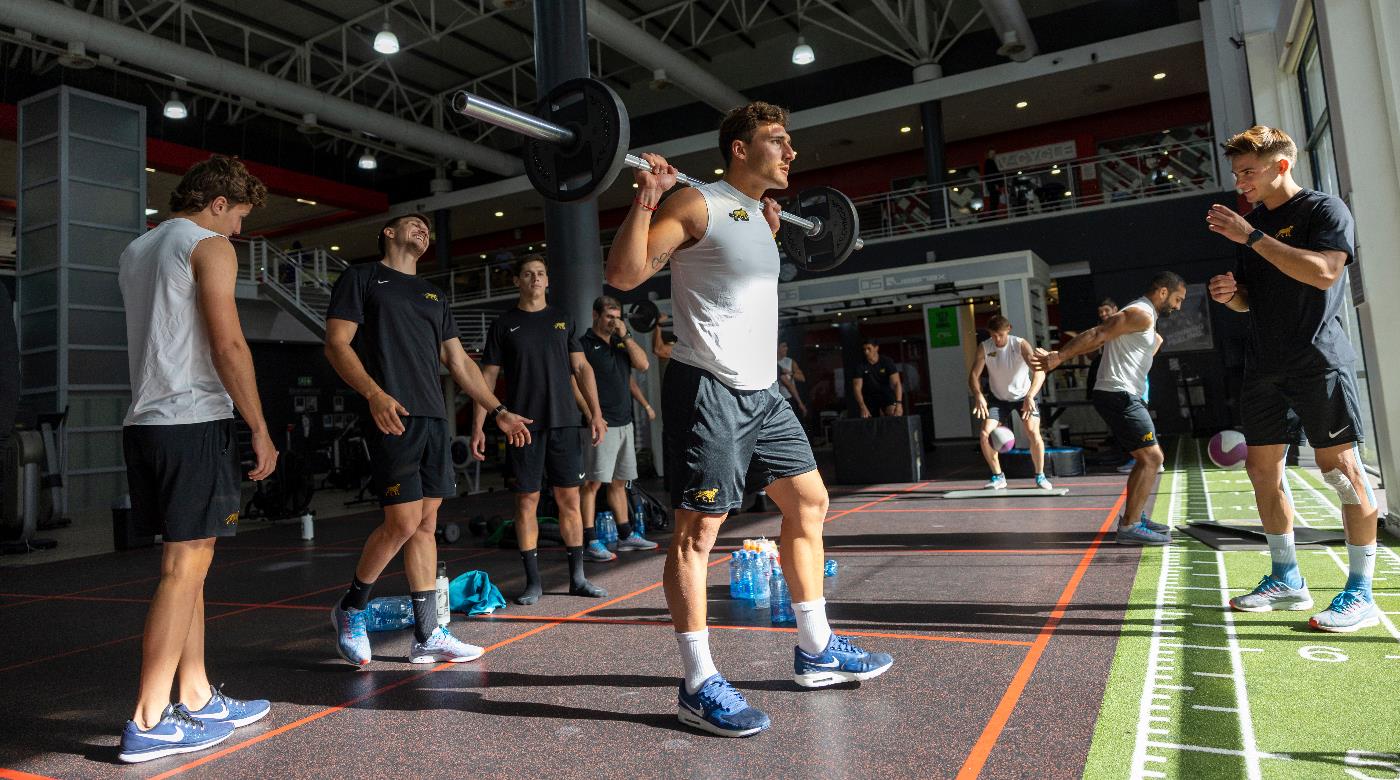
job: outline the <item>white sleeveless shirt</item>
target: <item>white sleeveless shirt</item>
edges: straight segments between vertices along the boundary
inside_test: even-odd
[[[1154,350],[1156,346],[1156,324],[1158,316],[1155,307],[1145,298],[1140,298],[1122,308],[1139,308],[1150,316],[1152,324],[1143,331],[1125,334],[1106,343],[1103,349],[1103,357],[1099,367],[1094,390],[1125,392],[1140,398],[1146,391],[1147,377],[1153,361]]]
[[[747,196],[722,180],[695,188],[704,196],[708,212],[706,232],[694,245],[675,252],[671,264],[671,285],[676,341],[671,357],[710,372],[725,385],[736,390],[765,390],[775,383],[778,316],[777,288],[780,262],[777,247],[762,212],[762,203]]]
[[[1022,339],[1014,335],[1009,335],[1005,347],[998,348],[993,338],[988,338],[979,345],[984,357],[989,379],[989,386],[994,396],[1003,401],[1017,401],[1025,398],[1031,386],[1031,372],[1021,352]]]
[[[221,234],[202,228],[186,218],[170,218],[130,243],[119,258],[119,283],[125,307],[132,402],[123,425],[172,425],[196,423],[233,417],[233,404],[214,368],[206,325],[199,312],[196,287],[190,261],[193,250],[200,241]]]

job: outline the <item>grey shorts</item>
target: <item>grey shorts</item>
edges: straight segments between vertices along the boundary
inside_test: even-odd
[[[633,423],[620,426],[609,426],[602,441],[596,448],[586,441],[584,445],[586,481],[608,483],[615,481],[628,481],[637,479]]]

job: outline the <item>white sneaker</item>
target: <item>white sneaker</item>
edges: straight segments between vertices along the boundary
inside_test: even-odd
[[[651,550],[657,548],[658,544],[643,537],[634,531],[631,535],[619,542],[617,548],[619,551],[640,550]]]
[[[1043,474],[1038,474],[1035,479],[1035,488],[1043,490],[1052,490],[1054,486]]]
[[[988,482],[983,487],[984,490],[1004,490],[1007,485],[1004,474],[998,474],[992,476]]]
[[[484,652],[483,648],[463,642],[452,635],[442,626],[438,626],[426,642],[414,641],[408,662],[418,664],[448,662],[457,663],[470,661],[480,657]]]

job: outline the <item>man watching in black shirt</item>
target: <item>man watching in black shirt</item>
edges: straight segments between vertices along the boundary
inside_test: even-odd
[[[490,327],[483,356],[483,373],[488,386],[493,387],[503,367],[510,406],[530,418],[531,440],[523,447],[507,450],[515,481],[515,530],[526,575],[525,591],[514,600],[521,605],[535,604],[542,594],[537,561],[538,523],[535,511],[546,472],[559,508],[559,524],[567,552],[571,577],[570,595],[604,598],[607,592],[586,579],[583,568],[583,537],[578,490],[585,477],[578,413],[570,379],[576,381],[588,408],[591,443],[597,447],[608,429],[599,404],[594,374],[573,331],[573,322],[566,312],[547,303],[548,271],[543,257],[536,255],[519,260],[514,275],[520,294],[517,306],[504,312]],[[483,424],[491,408],[480,404],[475,411],[471,450],[478,460],[485,460]]]
[[[378,240],[382,261],[351,266],[337,279],[327,311],[326,356],[344,381],[367,399],[375,427],[364,434],[370,449],[373,478],[386,519],[367,539],[350,587],[332,611],[340,656],[359,667],[372,660],[365,613],[373,583],[402,547],[413,604],[416,639],[409,657],[411,663],[463,662],[481,656],[482,648],[462,642],[438,624],[434,581],[437,573],[436,517],[443,498],[455,495],[447,426],[447,411],[439,377],[439,364],[446,366],[459,387],[477,403],[502,408],[474,362],[466,355],[444,292],[416,275],[416,264],[429,246],[429,220],[418,213],[393,218],[382,227]],[[529,443],[528,419],[502,410],[495,421],[514,446]]]
[[[630,522],[626,489],[628,482],[637,478],[633,425],[632,390],[636,383],[631,372],[648,370],[649,364],[645,351],[635,342],[622,317],[620,302],[609,296],[600,296],[593,304],[592,326],[581,338],[584,354],[593,369],[601,408],[608,427],[602,443],[585,451],[585,479],[582,489],[581,500],[586,556],[589,560],[606,561],[615,559],[616,555],[597,539],[594,523],[597,490],[600,484],[607,483],[607,500],[617,522],[619,551],[655,549],[657,545],[634,531]]]
[[[1251,331],[1240,404],[1248,449],[1246,463],[1270,549],[1273,569],[1251,593],[1231,599],[1231,606],[1242,611],[1305,610],[1313,603],[1298,568],[1292,530],[1292,509],[1281,485],[1285,477],[1283,461],[1291,437],[1289,410],[1300,418],[1325,481],[1340,496],[1349,560],[1349,576],[1341,593],[1309,622],[1314,629],[1332,632],[1351,632],[1380,623],[1380,613],[1371,594],[1377,535],[1377,506],[1357,448],[1362,434],[1353,352],[1342,324],[1346,270],[1355,254],[1354,222],[1346,205],[1337,197],[1300,187],[1291,176],[1298,149],[1282,130],[1256,126],[1229,139],[1223,148],[1231,161],[1238,191],[1256,207],[1243,217],[1223,205],[1213,205],[1206,217],[1209,229],[1240,245],[1235,272],[1212,277],[1208,287],[1213,300],[1250,317]]]
[[[868,339],[862,346],[865,360],[858,365],[853,381],[853,390],[862,418],[872,417],[871,408],[877,409],[882,416],[900,416],[904,414],[902,385],[897,366],[890,358],[880,356],[878,346]]]

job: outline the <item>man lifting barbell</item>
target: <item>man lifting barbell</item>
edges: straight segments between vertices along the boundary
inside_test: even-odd
[[[829,499],[801,424],[776,386],[777,287],[780,262],[774,240],[780,226],[778,204],[764,192],[788,187],[788,171],[796,155],[786,128],[786,110],[757,101],[729,113],[720,128],[720,149],[727,173],[721,181],[678,191],[662,204],[662,196],[677,183],[677,171],[658,154],[643,155],[649,169],[636,172],[637,196],[614,241],[605,266],[608,283],[622,290],[634,289],[669,263],[677,340],[663,387],[663,419],[676,524],[664,572],[665,591],[686,672],[679,693],[678,713],[682,723],[723,736],[747,736],[768,728],[771,720],[719,674],[710,656],[706,623],[706,579],[708,558],[724,518],[742,505],[746,474],[753,470],[783,513],[779,551],[797,617],[798,645],[794,650],[794,681],[813,688],[875,677],[892,666],[890,655],[865,651],[829,630],[823,595],[823,526]]]

